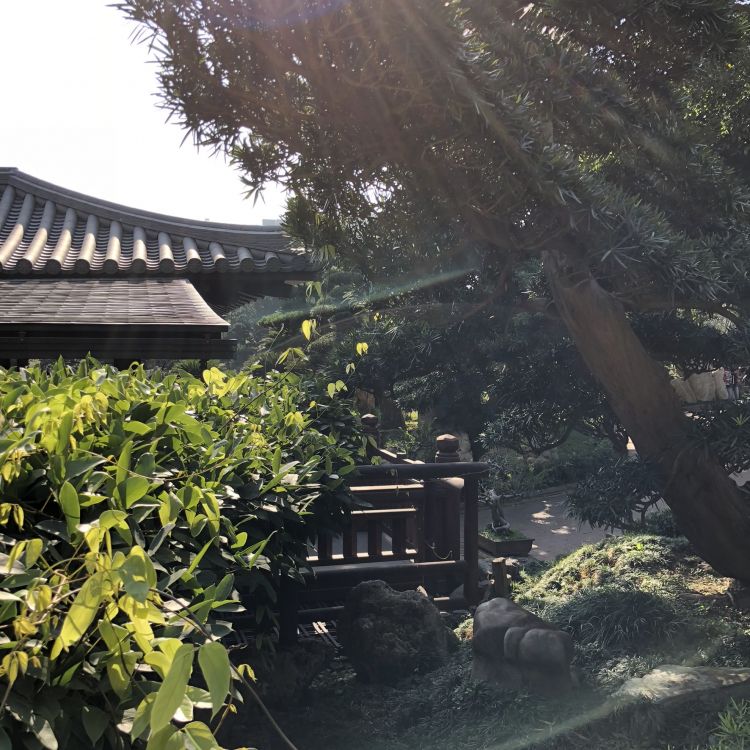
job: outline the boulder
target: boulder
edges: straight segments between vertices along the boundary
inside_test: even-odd
[[[725,368],[721,367],[711,372],[714,379],[716,394],[716,398],[719,400],[728,400],[729,396],[727,388],[724,379]]]
[[[439,611],[427,597],[415,591],[398,592],[382,581],[366,581],[353,588],[348,597],[338,625],[338,637],[359,678],[367,682],[394,684],[408,675],[427,672],[444,664],[458,644],[458,638],[444,623]]]
[[[472,676],[476,681],[489,682],[511,689],[527,689],[533,692],[548,694],[566,692],[574,686],[574,679],[570,667],[573,654],[573,644],[569,635],[509,600],[502,598],[496,598],[478,605],[474,618],[472,643],[473,651]]]
[[[671,384],[681,401],[685,403],[694,403],[698,400],[688,382],[682,379],[672,379]]]
[[[633,678],[624,683],[620,689],[612,696],[615,701],[622,704],[647,702],[653,706],[662,707],[672,706],[698,698],[702,704],[708,700],[716,702],[718,708],[732,698],[750,698],[750,668],[708,667],[692,667],[673,665],[663,665],[653,670],[641,678]]]
[[[659,734],[664,736],[673,734],[669,728],[694,721],[696,715],[711,715],[714,721],[717,713],[725,708],[730,699],[739,700],[750,698],[750,668],[702,667],[690,667],[674,665],[662,665],[640,678],[633,678],[624,683],[610,698],[602,708],[602,715],[611,717],[615,716],[623,731],[639,746],[644,742]]]
[[[713,376],[711,372],[691,374],[687,381],[698,402],[711,401],[716,398],[716,384]]]

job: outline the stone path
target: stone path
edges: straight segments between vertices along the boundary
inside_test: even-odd
[[[605,538],[606,533],[603,529],[593,528],[587,524],[581,524],[566,514],[564,507],[566,492],[538,498],[529,498],[504,508],[506,518],[513,529],[535,539],[531,556],[541,560],[554,561],[558,556],[568,554],[582,546],[600,541]],[[484,528],[491,520],[491,514],[488,508],[480,506],[479,515],[479,528]],[[750,481],[750,470],[732,476],[739,485]]]
[[[553,561],[559,556],[567,554],[582,546],[602,540],[605,536],[606,531],[586,525],[582,525],[566,514],[564,509],[565,493],[536,498],[529,498],[513,505],[506,506],[504,515],[511,525],[512,529],[535,539],[531,555],[537,559]],[[485,527],[491,520],[490,509],[480,506],[479,519],[480,529]]]

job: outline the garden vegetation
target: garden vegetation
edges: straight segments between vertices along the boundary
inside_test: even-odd
[[[87,359],[74,369],[59,362],[50,369],[0,370],[0,572],[0,670],[4,687],[0,700],[0,749],[89,747],[209,750],[218,746],[213,731],[254,694],[252,669],[230,659],[232,615],[239,612],[257,655],[272,648],[277,593],[284,578],[301,579],[308,539],[318,528],[336,529],[351,501],[342,483],[361,447],[352,412],[341,391],[291,372],[251,371],[234,374],[210,369],[199,379],[183,372],[146,372],[141,366],[122,372]]]

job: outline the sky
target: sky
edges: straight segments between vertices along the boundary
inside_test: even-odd
[[[273,184],[264,193],[264,201],[245,200],[239,175],[220,157],[195,148],[177,125],[166,121],[167,113],[158,106],[157,66],[149,60],[147,46],[130,41],[134,25],[107,4],[111,0],[0,0],[0,68],[3,82],[0,103],[0,166],[13,167],[59,186],[132,207],[193,219],[258,225],[264,219],[278,219],[283,211],[283,193]]]

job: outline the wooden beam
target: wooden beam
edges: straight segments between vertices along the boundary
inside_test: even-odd
[[[156,359],[230,359],[234,354],[236,341],[232,339],[189,337],[153,337],[121,338],[117,337],[99,338],[84,336],[29,336],[22,338],[16,337],[0,336],[0,359],[54,359],[60,356],[64,358],[83,358],[89,353],[100,359],[128,359],[133,360]]]

